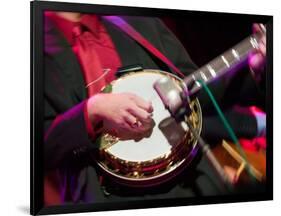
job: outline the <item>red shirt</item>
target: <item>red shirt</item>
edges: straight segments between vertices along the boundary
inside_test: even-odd
[[[79,55],[78,51],[76,53],[77,47],[75,44],[75,39],[73,34],[73,30],[76,26],[81,24],[86,28],[87,34],[91,34],[91,48],[94,49],[99,59],[96,58],[94,59],[99,61],[98,63],[107,74],[104,76],[97,75],[93,80],[98,80],[104,85],[108,84],[115,79],[115,74],[117,70],[121,65],[121,62],[119,56],[113,43],[105,28],[101,22],[99,16],[92,14],[86,14],[82,16],[79,22],[74,22],[66,19],[58,15],[53,12],[45,12],[45,16],[51,19],[57,27],[59,31],[63,34],[70,45],[78,60],[84,57]],[[84,115],[85,117],[86,126],[88,133],[93,139],[96,137],[93,128],[93,126],[88,116],[87,103],[85,103]],[[87,84],[86,73],[94,70],[87,70],[93,65],[84,65],[80,62],[85,82],[85,89]],[[90,76],[95,76],[95,73]],[[98,93],[99,91],[95,92]]]
[[[52,12],[46,12],[45,15],[52,19],[58,28],[63,34],[69,43],[73,48],[75,54],[76,54],[74,45],[73,28],[79,23],[80,23],[87,27],[87,31],[91,33],[94,37],[96,39],[92,41],[92,45],[96,51],[99,57],[100,64],[102,65],[103,69],[111,69],[111,74],[114,74],[119,67],[121,66],[121,62],[119,56],[113,43],[105,28],[101,22],[99,16],[92,14],[88,14],[82,15],[80,22],[76,22],[70,21],[59,16]]]

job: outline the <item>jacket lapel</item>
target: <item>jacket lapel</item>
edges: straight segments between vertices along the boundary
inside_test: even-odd
[[[86,90],[84,86],[84,82],[82,72],[78,61],[74,53],[73,53],[71,45],[67,41],[55,27],[53,22],[49,19],[46,18],[45,23],[45,36],[44,40],[45,44],[44,43],[45,51],[44,49],[45,54],[50,56],[54,60],[55,64],[59,67],[61,73],[63,73],[61,77],[64,79],[63,83],[68,83],[71,91],[73,102],[75,104],[86,98]]]

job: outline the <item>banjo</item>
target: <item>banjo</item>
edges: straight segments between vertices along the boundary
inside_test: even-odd
[[[164,71],[148,69],[136,72],[130,72],[113,81],[110,85],[105,88],[107,92],[116,93],[129,92],[137,95],[152,103],[154,110],[153,120],[155,125],[150,136],[137,141],[133,140],[121,140],[109,134],[102,134],[99,140],[99,151],[98,155],[95,159],[98,165],[104,173],[118,183],[132,187],[147,187],[161,184],[170,180],[184,170],[190,163],[195,156],[199,148],[198,141],[191,133],[185,121],[176,121],[172,118],[170,113],[165,107],[156,91],[153,87],[155,83],[164,78],[172,80],[180,92],[182,90],[182,86],[193,81],[195,83],[189,91],[191,95],[200,90],[201,84],[195,81],[199,80],[207,84],[230,71],[247,60],[248,55],[253,51],[258,48],[258,43],[262,36],[262,33],[257,33],[248,37],[233,47],[194,72],[183,80],[175,75]],[[191,111],[186,117],[191,121],[194,128],[200,135],[202,127],[202,114],[199,101],[196,97],[189,104]]]

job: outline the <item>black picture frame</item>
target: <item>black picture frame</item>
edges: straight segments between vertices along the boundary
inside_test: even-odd
[[[31,172],[30,193],[30,214],[34,215],[41,214],[52,214],[81,212],[114,210],[161,207],[221,203],[240,202],[269,200],[273,200],[273,16],[225,13],[204,12],[194,11],[162,9],[99,5],[76,3],[37,1],[33,1],[30,8],[31,24],[31,104],[31,129],[30,133],[31,141],[30,152],[31,150],[30,167]],[[256,22],[266,23],[267,27],[267,47],[266,80],[267,141],[267,153],[266,151],[267,162],[266,166],[267,170],[266,192],[261,194],[253,194],[217,197],[206,197],[178,198],[167,200],[140,201],[124,202],[109,204],[84,204],[44,207],[43,202],[43,182],[44,166],[43,162],[44,154],[43,144],[44,140],[43,127],[43,115],[44,111],[43,94],[44,83],[43,50],[43,14],[45,10],[56,11],[78,11],[84,13],[96,13],[135,16],[160,16],[167,15],[177,17],[189,16],[196,17],[202,17],[218,19],[222,19],[226,18],[242,22],[246,20],[249,22]]]

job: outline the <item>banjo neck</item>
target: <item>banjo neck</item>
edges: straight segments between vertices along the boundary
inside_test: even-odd
[[[239,43],[223,53],[185,78],[184,82],[188,85],[193,82],[194,84],[189,90],[189,94],[192,95],[199,91],[202,87],[198,80],[207,84],[213,81],[227,73],[235,69],[239,66],[244,64],[247,59],[249,54],[253,51],[258,48],[259,41],[265,32],[265,29],[263,33],[259,32],[251,35],[243,40]]]

